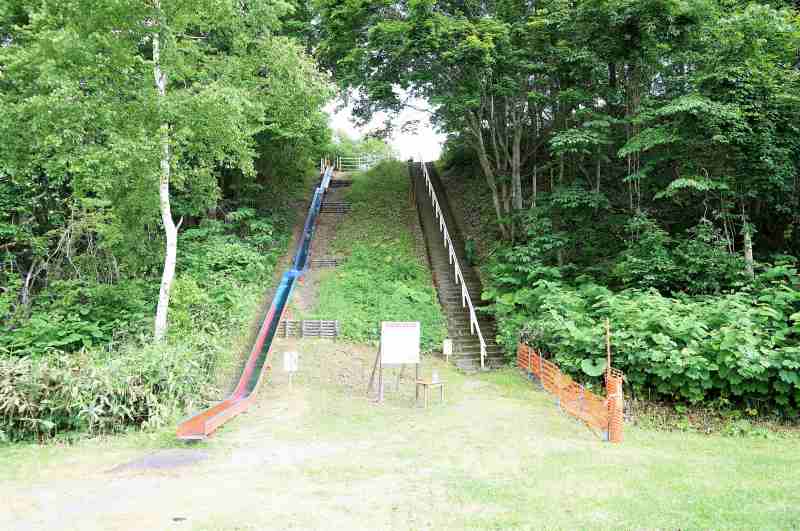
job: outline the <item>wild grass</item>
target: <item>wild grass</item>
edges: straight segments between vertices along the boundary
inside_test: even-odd
[[[427,265],[416,252],[413,230],[416,213],[409,200],[409,181],[405,165],[399,162],[383,163],[369,172],[352,175],[353,185],[344,197],[352,203],[352,210],[343,220],[331,245],[333,254],[347,257],[345,262],[332,273],[321,278],[318,304],[313,312],[316,319],[340,319],[344,339],[365,342],[377,340],[379,321],[420,321],[422,329],[422,347],[426,352],[439,347],[446,334],[445,324]]]
[[[286,253],[294,214],[287,211],[274,216],[259,215],[254,209],[241,209],[227,222],[208,220],[182,233],[179,248],[179,266],[173,288],[169,313],[170,330],[167,340],[157,343],[142,332],[116,344],[91,345],[66,350],[54,340],[41,338],[42,332],[19,334],[19,338],[35,337],[38,343],[17,353],[0,353],[0,443],[27,439],[72,442],[86,435],[101,435],[136,427],[153,428],[173,423],[178,417],[223,397],[240,353],[246,347],[238,343],[248,337],[248,329],[270,284],[279,257]],[[81,308],[91,308],[90,317],[96,313],[119,327],[141,327],[128,313],[114,311],[117,298],[87,299],[73,298],[71,305],[63,302],[59,308],[74,312]],[[145,308],[149,301],[142,296],[128,305]],[[139,311],[137,319],[144,320],[144,313]]]

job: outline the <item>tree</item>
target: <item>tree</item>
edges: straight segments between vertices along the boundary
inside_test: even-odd
[[[0,35],[4,35],[0,52],[0,101],[5,109],[0,119],[0,174],[9,193],[22,192],[24,200],[7,224],[19,233],[27,216],[41,217],[27,241],[15,249],[14,259],[22,272],[41,272],[64,225],[53,213],[66,217],[97,212],[107,220],[105,246],[124,246],[124,254],[136,256],[136,249],[154,239],[145,237],[160,219],[166,240],[158,308],[154,328],[156,339],[165,336],[171,281],[174,273],[180,217],[204,215],[220,199],[222,177],[236,172],[253,181],[259,134],[265,133],[273,137],[298,138],[324,123],[319,109],[329,95],[325,82],[292,41],[272,35],[282,16],[289,12],[288,4],[266,0],[246,3],[224,0],[181,3],[146,0],[101,5],[84,0],[28,5],[16,1],[0,10]],[[56,199],[41,203],[43,189]]]
[[[800,169],[800,144],[796,117],[800,115],[800,73],[794,65],[800,42],[800,31],[791,13],[752,4],[740,12],[718,18],[698,35],[704,53],[695,56],[684,94],[665,101],[656,98],[649,102],[637,121],[643,127],[619,152],[624,157],[636,152],[650,157],[652,169],[669,165],[673,174],[658,197],[680,198],[691,192],[706,205],[701,216],[706,217],[709,202],[731,245],[740,237],[752,277],[754,217],[771,225],[781,221],[791,228],[797,214],[798,176]]]
[[[538,126],[528,99],[535,68],[523,51],[526,44],[525,22],[533,9],[525,2],[498,2],[493,8],[471,3],[425,2],[341,3],[333,0],[320,3],[324,32],[318,55],[335,74],[345,89],[358,88],[362,96],[356,110],[364,117],[377,110],[398,110],[404,106],[399,94],[426,99],[435,107],[434,121],[446,131],[463,131],[468,144],[476,151],[487,184],[492,192],[493,203],[501,231],[509,236],[507,218],[511,212],[523,208],[521,172],[529,152],[524,144],[529,138],[528,129]]]

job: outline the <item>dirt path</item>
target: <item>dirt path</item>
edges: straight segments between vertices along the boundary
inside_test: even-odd
[[[284,349],[298,349],[301,353],[301,370],[289,390],[286,376],[278,370],[263,389],[256,406],[224,428],[214,439],[201,445],[149,452],[149,462],[115,455],[114,448],[65,448],[49,465],[27,471],[24,479],[0,483],[0,529],[436,529],[456,515],[447,516],[448,484],[454,480],[455,463],[490,461],[494,463],[511,459],[505,467],[513,467],[515,449],[504,446],[487,433],[480,437],[474,419],[487,418],[498,431],[516,414],[517,401],[501,398],[491,384],[459,377],[438,364],[438,370],[451,379],[449,404],[425,410],[413,407],[413,385],[409,379],[401,380],[399,393],[389,392],[387,403],[381,407],[367,400],[364,393],[374,353],[373,348],[325,341],[307,341],[276,344],[277,360]],[[572,430],[578,444],[594,444],[590,435],[576,426]],[[190,461],[193,456],[198,462],[157,469],[159,461]],[[524,413],[528,421],[542,422],[530,409]],[[97,454],[109,453],[91,462],[85,452]],[[389,388],[395,385],[394,376],[387,378]]]

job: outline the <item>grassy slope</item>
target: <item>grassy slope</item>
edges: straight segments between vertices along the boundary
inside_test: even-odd
[[[416,212],[409,200],[409,181],[404,163],[395,162],[384,164],[368,172],[353,175],[354,184],[343,198],[352,202],[352,212],[344,218],[331,245],[331,255],[347,256],[346,262],[321,280],[319,299],[313,318],[341,320],[343,337],[356,341],[376,341],[378,321],[420,321],[422,328],[422,344],[424,352],[439,348],[446,333],[444,319],[438,304],[428,268],[415,251],[415,240],[412,228],[416,222]]]

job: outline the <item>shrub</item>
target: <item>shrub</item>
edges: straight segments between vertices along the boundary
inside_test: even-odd
[[[30,317],[0,337],[0,439],[48,438],[67,432],[104,433],[132,426],[156,426],[171,420],[178,414],[220,397],[215,385],[218,368],[232,359],[231,340],[248,322],[280,254],[284,253],[288,242],[288,223],[281,223],[278,233],[270,219],[254,217],[246,212],[240,216],[248,222],[246,233],[260,235],[252,242],[227,232],[243,230],[240,222],[229,226],[212,220],[185,232],[179,248],[179,271],[173,284],[168,342],[153,344],[148,339],[158,283],[156,279],[122,279],[113,284],[91,284],[78,279],[52,282],[44,293],[38,295]]]
[[[118,431],[130,426],[156,426],[172,419],[179,412],[205,402],[218,394],[209,377],[224,350],[221,346],[198,348],[209,337],[196,337],[195,341],[174,345],[156,345],[131,347],[113,354],[97,351],[74,354],[51,352],[38,357],[0,358],[0,431],[6,439],[17,440],[33,436],[43,440],[65,432],[77,431],[95,433]]]
[[[155,290],[143,280],[122,280],[112,284],[101,284],[74,279],[53,281],[45,291],[37,296],[29,317],[11,328],[0,337],[0,351],[17,356],[38,356],[52,351],[75,352],[79,350],[109,344],[113,341],[126,338],[141,332],[148,326],[154,304]]]
[[[797,415],[800,404],[800,298],[796,273],[789,271],[792,281],[786,279],[786,267],[780,273],[769,270],[760,276],[756,285],[750,290],[713,297],[667,297],[654,290],[626,290],[616,293],[590,282],[570,286],[559,280],[542,279],[517,289],[493,293],[501,338],[512,349],[520,335],[539,348],[552,354],[564,369],[587,380],[592,379],[581,369],[585,359],[596,363],[604,357],[605,320],[609,318],[613,329],[614,365],[625,371],[628,382],[636,394],[648,393],[654,398],[695,403],[721,398],[743,405],[773,409],[789,416]]]
[[[684,292],[691,294],[712,294],[738,287],[745,280],[743,259],[728,252],[727,242],[708,220],[703,220],[680,238],[673,238],[650,218],[640,215],[632,219],[627,226],[629,237],[627,249],[622,252],[612,270],[612,277],[623,288],[657,289],[663,293]]]

